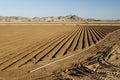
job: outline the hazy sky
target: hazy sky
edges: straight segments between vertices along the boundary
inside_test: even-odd
[[[105,19],[120,19],[120,0],[0,0],[0,15],[3,16],[19,16],[32,17],[36,16],[40,17],[51,16],[61,16],[59,15],[64,16],[70,14],[75,14],[84,18],[88,18]]]

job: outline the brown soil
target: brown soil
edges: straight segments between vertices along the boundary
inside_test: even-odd
[[[116,59],[118,60],[119,58],[119,46],[117,42],[119,41],[119,30],[120,26],[118,25],[99,25],[95,24],[73,25],[54,25],[39,25],[33,24],[35,25],[1,25],[0,36],[1,37],[0,42],[0,52],[1,50],[0,59],[0,79],[7,80],[79,80],[81,79],[86,80],[91,79],[91,80],[95,79],[108,78],[111,70],[112,69],[111,66],[115,65],[115,70],[119,70],[118,69],[116,65],[119,65],[119,63],[115,63]],[[106,71],[105,75],[101,75],[99,72],[104,70],[108,70],[109,72]],[[106,69],[106,65],[110,67],[111,68]],[[92,77],[94,74],[98,74],[96,76]],[[110,33],[114,31],[117,31],[111,34]],[[120,77],[114,77],[116,78],[114,79],[118,78]],[[112,55],[112,57],[108,57]],[[114,74],[114,72],[110,74]],[[105,55],[102,54],[104,53]],[[102,70],[101,69],[102,66]]]
[[[43,40],[47,40],[46,39],[51,37],[52,35],[53,37],[64,33],[70,31],[73,27],[74,26],[69,26],[69,27],[61,25],[36,25],[38,24],[34,25],[30,24],[32,25],[27,24],[29,25],[22,25],[18,24],[12,25],[13,24],[9,25],[9,24],[7,25],[0,25],[0,56],[5,54],[6,55],[10,53],[8,52],[13,52],[17,50],[21,50],[29,46],[38,42],[38,43],[42,43]]]
[[[87,58],[83,60],[82,61],[80,60],[76,63],[72,65],[73,66],[67,68],[61,69],[56,70],[53,75],[55,76],[53,78],[57,80],[120,80],[120,36],[119,34],[120,30],[118,30],[114,32],[105,37],[106,38],[95,46],[97,47],[96,51],[91,50],[91,49],[87,51],[92,54],[88,57],[84,56]]]

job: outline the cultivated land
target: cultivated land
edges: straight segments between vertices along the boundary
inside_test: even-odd
[[[51,24],[45,23],[23,23],[25,24],[19,23],[1,23],[0,26],[0,79],[3,80],[81,80],[89,80],[87,79],[94,80],[107,80],[112,79],[119,80],[120,78],[120,71],[119,66],[120,64],[119,60],[120,50],[119,52],[120,46],[120,42],[119,41],[120,37],[119,32],[120,34],[120,24],[118,23],[111,23],[105,22],[103,23],[89,23],[91,24],[85,23],[81,24],[71,23],[73,24],[65,23],[60,24],[56,23],[49,23]],[[98,74],[96,76],[92,77],[94,74]],[[114,77],[109,77],[112,76]]]

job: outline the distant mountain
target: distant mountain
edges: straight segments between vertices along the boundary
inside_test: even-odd
[[[59,16],[58,19],[68,20],[73,21],[79,21],[84,19],[76,15],[68,15],[66,16]]]
[[[66,21],[73,22],[80,21],[84,21],[89,20],[87,21],[96,20],[94,19],[84,19],[76,15],[68,15],[66,16],[60,16],[56,17],[52,16],[48,17],[43,17],[39,18],[41,17],[36,17],[30,18],[24,17],[10,16],[0,16],[0,22],[68,22]]]
[[[30,18],[22,17],[10,16],[0,16],[0,22],[28,22],[32,20]]]
[[[78,17],[80,16],[72,15],[67,15],[66,18],[72,20],[82,20],[82,18]]]

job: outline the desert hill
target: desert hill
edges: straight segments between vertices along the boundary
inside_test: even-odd
[[[30,18],[24,17],[10,16],[0,16],[0,22],[43,22],[41,21],[50,22],[54,22],[52,21],[57,22],[63,21],[61,22],[68,21],[81,21],[84,19],[76,15],[68,15],[66,16],[60,16],[56,17],[52,16],[46,17],[36,17]]]

